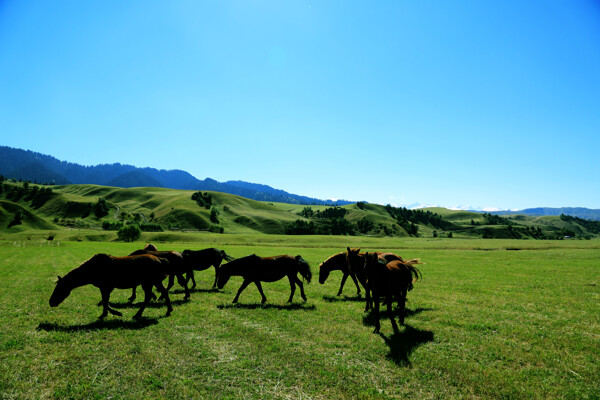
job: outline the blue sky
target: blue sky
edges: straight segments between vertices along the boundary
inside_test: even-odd
[[[0,144],[36,151],[85,165],[119,162],[144,167],[187,170],[199,179],[240,180],[266,184],[294,193],[321,198],[340,198],[385,204],[514,209],[541,206],[558,207],[567,206],[600,207],[600,4],[596,1],[373,1],[130,1],[126,2],[74,1],[20,1],[0,0]]]

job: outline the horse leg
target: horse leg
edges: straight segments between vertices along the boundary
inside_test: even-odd
[[[133,317],[133,319],[139,319],[147,306],[149,304],[152,292],[152,285],[144,284],[142,286],[143,289],[145,294],[144,301],[140,307],[138,311]]]
[[[307,298],[305,294],[303,284],[301,280],[296,276],[295,277],[295,281],[298,286],[299,286],[302,299],[306,302],[307,300]]]
[[[392,312],[392,308],[393,298],[392,292],[390,291],[388,296],[387,297],[387,310],[394,332],[398,332],[398,328]]]
[[[297,277],[292,275],[288,275],[289,283],[290,283],[291,291],[289,299],[288,298],[288,303],[292,303],[293,297],[295,293],[295,283],[297,279]]]
[[[192,270],[186,274],[187,281],[189,282],[190,278],[192,282],[192,286],[189,288],[193,289],[196,287],[196,283],[194,275],[194,271]]]
[[[103,305],[103,312],[99,318],[101,319],[104,318],[107,314],[109,312],[114,315],[121,316],[123,314],[119,312],[110,308],[109,303],[109,298],[111,293],[113,289],[111,288],[100,288],[101,292]]]
[[[337,294],[337,296],[341,296],[343,288],[345,284],[347,278],[349,274],[348,273],[344,273],[342,279],[339,290]]]
[[[360,295],[361,291],[360,288],[359,283],[355,275],[350,275],[353,280],[354,284],[355,283],[357,290],[357,295]]]
[[[134,286],[132,289],[132,295],[128,298],[129,302],[133,302],[136,298],[136,292],[137,286]]]
[[[400,310],[400,317],[399,317],[401,326],[402,325],[404,325],[405,313],[406,313],[405,306],[407,291],[405,288],[402,288],[398,297],[398,303]]]
[[[265,297],[264,293],[262,289],[262,286],[259,280],[254,281],[254,282],[257,287],[262,298],[261,303],[263,303],[264,304],[267,300],[266,295]]]
[[[168,292],[163,285],[161,280],[154,284],[157,289],[161,293],[161,297],[165,297],[167,307],[167,311],[166,316],[169,316],[173,310],[173,308],[169,297]]]
[[[218,269],[219,267],[215,265],[214,267],[215,269],[215,279],[212,287],[213,289],[217,287],[218,273]]]
[[[379,333],[380,329],[380,323],[379,319],[380,315],[380,300],[379,296],[374,293],[375,303],[374,309],[375,319],[375,326],[374,333]]]
[[[239,297],[241,293],[251,282],[250,280],[244,279],[244,280],[237,293],[233,301],[233,303],[237,303]]]
[[[169,291],[174,285],[174,277],[173,275],[169,275],[168,286],[167,284],[166,290]]]
[[[369,286],[367,282],[364,282],[363,285],[365,289],[365,294],[366,300],[365,311],[367,311],[373,307],[373,301],[371,296],[371,292]]]
[[[190,293],[189,289],[187,285],[187,281],[184,277],[183,274],[178,274],[177,277],[178,282],[184,289],[185,293],[184,300],[186,300],[190,298]]]

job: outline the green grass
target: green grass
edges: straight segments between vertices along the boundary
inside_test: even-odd
[[[216,245],[237,257],[253,253],[261,255],[300,254],[313,266],[314,281],[306,287],[308,303],[301,303],[298,291],[293,306],[285,305],[290,290],[287,281],[262,284],[269,303],[261,307],[258,291],[251,285],[242,293],[238,307],[230,304],[242,280],[234,276],[222,291],[212,291],[213,270],[195,273],[200,286],[186,303],[178,285],[171,296],[175,306],[172,316],[164,318],[165,308],[161,303],[150,306],[139,323],[131,319],[136,310],[126,304],[129,291],[114,291],[111,302],[125,314],[123,318],[110,316],[100,323],[99,291],[91,286],[75,289],[60,307],[50,309],[48,302],[56,275],[62,275],[97,252],[125,255],[160,235],[146,233],[140,243],[65,241],[67,233],[61,231],[53,242],[43,241],[43,231],[15,234],[0,241],[0,305],[0,399],[64,399],[309,398],[315,399],[474,398],[599,398],[600,356],[600,241],[540,241],[335,237],[298,237],[250,234],[231,235],[171,233],[163,238],[173,243],[155,242],[160,249],[199,249]],[[323,286],[318,283],[318,262],[348,246],[393,251],[407,258],[421,257],[423,277],[409,294],[407,325],[394,332],[387,316],[382,312],[381,335],[373,334],[373,317],[363,312],[364,304],[356,299],[352,282],[348,280],[342,298],[335,297],[342,274],[334,272]]]

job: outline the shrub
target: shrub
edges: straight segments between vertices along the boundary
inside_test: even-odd
[[[119,240],[122,240],[126,242],[132,242],[140,238],[142,232],[139,226],[135,224],[131,224],[123,227],[117,232],[117,236]]]
[[[210,221],[214,223],[214,224],[218,224],[219,223],[218,216],[219,213],[217,209],[213,207],[212,209],[211,207],[210,220]]]
[[[93,206],[93,212],[96,217],[97,218],[101,218],[109,214],[109,207],[107,203],[103,198],[99,198],[97,204],[96,202]]]

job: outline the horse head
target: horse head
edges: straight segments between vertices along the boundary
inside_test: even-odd
[[[319,270],[319,282],[320,284],[324,284],[329,275],[330,271],[326,268],[324,268],[322,267],[326,264],[323,262],[318,266]]]
[[[56,286],[50,298],[49,303],[51,307],[55,307],[62,303],[69,295],[72,289],[66,284],[64,279],[59,276],[57,278]]]
[[[348,265],[350,271],[356,271],[363,267],[364,267],[364,258],[360,256],[359,251],[360,253],[360,248],[353,248],[347,247],[347,255],[346,257]]]
[[[223,288],[230,278],[232,276],[227,272],[224,270],[226,269],[222,266],[219,271],[219,273],[217,279],[217,288],[219,289],[223,289]]]
[[[150,243],[146,245],[143,249],[143,250],[150,251],[158,251],[157,247],[154,245]]]

